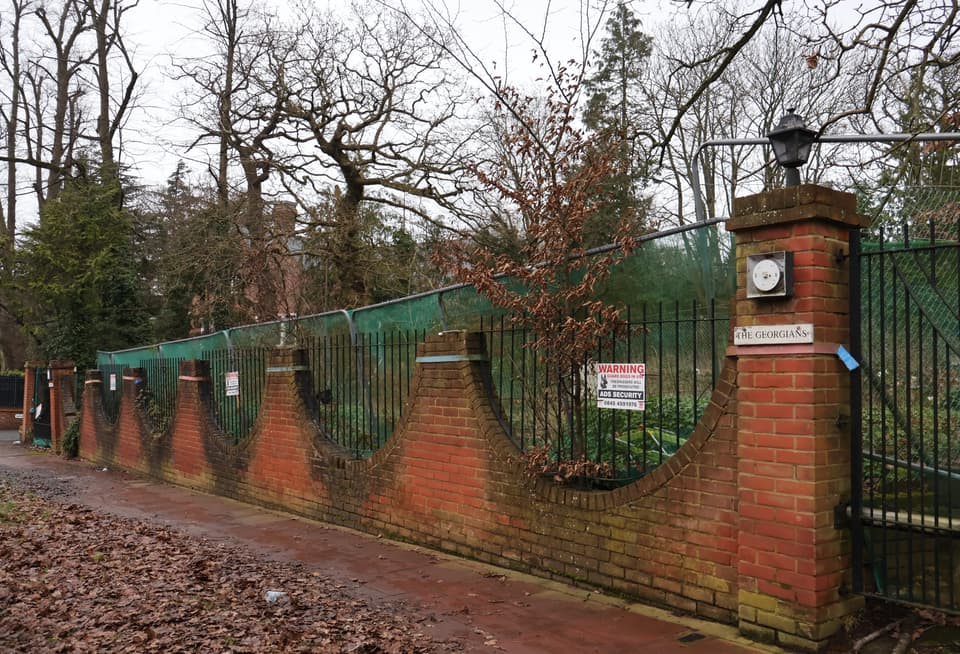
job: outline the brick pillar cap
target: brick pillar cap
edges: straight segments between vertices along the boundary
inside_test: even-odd
[[[303,347],[294,345],[288,346],[280,346],[267,351],[267,365],[272,367],[288,365],[296,366],[305,365],[308,359],[307,352]]]
[[[734,199],[734,215],[726,222],[726,229],[732,232],[813,219],[833,222],[852,227],[867,227],[871,221],[869,217],[858,214],[856,210],[856,195],[817,185],[807,184],[792,187],[788,187]]]
[[[437,333],[428,333],[425,342],[418,344],[417,356],[441,356],[455,354],[474,354],[484,352],[485,348],[482,334],[465,330],[449,330]]]

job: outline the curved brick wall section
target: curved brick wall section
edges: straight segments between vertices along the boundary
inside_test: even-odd
[[[691,439],[665,464],[633,485],[608,492],[575,491],[525,477],[485,395],[489,364],[472,356],[484,350],[479,335],[454,332],[433,336],[418,349],[418,364],[404,418],[387,444],[369,460],[353,461],[320,434],[304,399],[313,397],[303,351],[280,348],[271,355],[262,409],[253,435],[238,446],[228,445],[211,418],[208,369],[203,362],[185,362],[181,368],[176,420],[169,435],[147,436],[134,408],[135,391],[124,384],[124,406],[116,428],[105,424],[97,408],[99,380],[89,378],[81,441],[81,456],[145,472],[166,480],[406,540],[550,577],[579,580],[703,616],[737,623],[744,634],[807,650],[819,650],[863,599],[846,593],[850,568],[849,533],[833,526],[833,509],[850,496],[850,433],[842,418],[849,415],[849,375],[835,355],[838,345],[849,343],[847,270],[843,258],[849,228],[864,225],[852,195],[814,186],[801,186],[739,199],[727,228],[737,234],[737,274],[745,276],[747,255],[784,250],[794,253],[794,295],[786,298],[751,299],[741,287],[733,304],[734,326],[813,324],[815,343],[731,347],[709,407]]]
[[[104,464],[114,464],[116,460],[117,437],[118,425],[109,423],[104,415],[102,408],[102,392],[103,376],[100,370],[88,370],[85,374],[85,390],[83,394],[83,408],[81,412],[81,426],[79,440],[79,456],[84,459]]]
[[[347,460],[341,450],[321,437],[302,399],[312,397],[302,351],[278,350],[271,356],[261,416],[252,436],[238,446],[227,445],[210,416],[207,366],[200,361],[183,362],[176,417],[169,437],[150,436],[135,407],[135,383],[141,371],[128,371],[120,417],[115,427],[106,424],[96,406],[100,386],[94,372],[89,380],[81,440],[81,456],[192,487],[426,545],[465,556],[550,577],[579,580],[729,623],[736,619],[736,448],[730,411],[736,374],[729,360],[705,418],[687,444],[656,472],[630,486],[607,492],[574,491],[525,476],[517,459],[518,450],[503,433],[486,396],[487,362],[471,360],[419,363],[404,419],[386,445],[368,461]],[[472,355],[483,351],[479,335],[454,332],[428,338],[418,357]]]

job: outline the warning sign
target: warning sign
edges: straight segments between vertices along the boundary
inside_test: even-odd
[[[228,397],[235,396],[239,396],[240,394],[239,373],[236,371],[225,373],[225,395]]]
[[[597,363],[597,374],[598,378],[597,387],[598,408],[605,408],[641,411],[645,410],[645,363]]]

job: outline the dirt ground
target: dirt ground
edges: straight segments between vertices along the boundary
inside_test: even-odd
[[[865,609],[859,614],[848,619],[844,630],[835,636],[827,651],[833,654],[856,652],[864,654],[886,654],[896,652],[900,654],[960,654],[960,618],[936,611],[878,600],[868,599]],[[869,635],[876,637],[866,642]]]

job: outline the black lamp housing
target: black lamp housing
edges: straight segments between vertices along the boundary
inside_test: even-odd
[[[796,114],[794,108],[789,108],[778,124],[767,136],[771,143],[778,163],[786,169],[786,186],[799,186],[800,180],[798,168],[807,162],[813,144],[817,138],[817,132],[806,127],[802,118]]]

